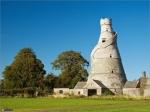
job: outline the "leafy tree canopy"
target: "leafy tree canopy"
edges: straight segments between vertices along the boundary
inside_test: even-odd
[[[42,88],[44,86],[43,83],[45,71],[44,68],[44,64],[38,59],[37,58],[35,54],[32,50],[33,49],[28,48],[24,48],[20,50],[14,59],[14,61],[10,65],[6,67],[3,73],[5,85],[5,88],[20,88],[33,87],[37,87]]]
[[[53,74],[54,73],[50,73],[46,75],[44,79],[45,84],[45,88],[49,91],[52,92],[52,89],[55,87],[58,77]]]
[[[88,73],[86,69],[85,70],[85,66],[88,66],[89,64],[87,60],[85,59],[84,58],[79,52],[73,51],[64,51],[66,52],[62,52],[56,59],[52,64],[54,69],[59,70],[61,71],[59,79],[59,87],[66,87],[73,88],[78,81],[85,81],[87,79]]]

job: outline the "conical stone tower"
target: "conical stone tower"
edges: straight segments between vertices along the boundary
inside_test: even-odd
[[[123,67],[121,59],[117,45],[117,33],[113,31],[112,27],[112,23],[111,19],[107,18],[102,18],[100,21],[101,28],[101,32],[99,41],[98,43],[92,51],[91,56],[91,72],[89,77],[88,78],[87,84],[92,80],[97,80],[101,82],[104,86],[115,94],[120,94],[122,93],[122,89],[126,81],[126,76]]]

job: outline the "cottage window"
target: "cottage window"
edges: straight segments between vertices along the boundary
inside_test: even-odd
[[[62,94],[63,94],[63,90],[59,90],[59,93]]]
[[[80,95],[80,91],[78,91],[78,95]]]

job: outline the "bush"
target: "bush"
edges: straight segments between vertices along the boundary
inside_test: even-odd
[[[35,97],[36,95],[36,88],[32,87],[27,87],[29,88],[24,88],[24,95],[27,97]]]
[[[36,89],[34,88],[25,88],[21,89],[4,89],[0,90],[0,96],[13,96],[11,97],[15,96],[19,96],[24,97],[25,96],[30,97],[34,97],[35,95],[35,93]]]
[[[37,92],[37,96],[43,96],[41,97],[45,96],[49,96],[48,95],[49,92],[46,90],[38,90]]]

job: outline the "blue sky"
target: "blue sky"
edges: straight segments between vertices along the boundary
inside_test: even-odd
[[[93,2],[87,1],[79,2],[56,2],[48,1],[42,2],[38,1],[38,2],[33,1],[31,2],[27,1],[21,2],[1,1],[1,22],[0,51],[0,74],[3,71],[5,66],[11,64],[17,52],[22,48],[27,47],[31,47],[34,51],[39,59],[41,59],[45,66],[47,73],[51,72],[58,73],[51,69],[51,63],[62,51],[69,50],[74,50],[79,51],[90,62],[90,55],[91,51],[97,43],[99,38],[100,30],[99,19],[102,17],[112,17],[114,31],[118,32],[118,45],[122,59],[125,71],[128,79],[131,80],[139,78],[141,72],[144,70],[150,75],[150,1],[126,1],[122,2],[116,1],[105,1]]]

